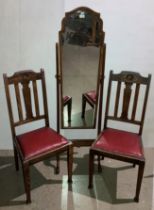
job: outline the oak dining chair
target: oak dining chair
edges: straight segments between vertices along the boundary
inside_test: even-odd
[[[145,158],[142,143],[142,134],[145,115],[151,78],[151,74],[146,77],[141,76],[139,73],[130,71],[123,71],[120,73],[114,73],[111,70],[109,80],[107,97],[105,114],[104,129],[100,133],[97,139],[92,145],[90,149],[89,156],[89,188],[93,187],[94,160],[95,155],[103,158],[109,158],[130,163],[134,164],[132,166],[138,165],[138,174],[136,187],[136,191],[134,199],[137,203],[139,201],[139,197],[145,164]]]
[[[66,151],[67,155],[68,177],[68,182],[72,182],[72,172],[73,150],[72,143],[49,126],[48,108],[47,103],[47,98],[45,78],[44,70],[42,68],[39,72],[35,72],[31,70],[27,70],[15,72],[12,76],[3,75],[9,116],[13,142],[14,155],[16,170],[19,170],[18,156],[20,158],[22,166],[23,172],[24,183],[26,195],[26,202],[29,203],[31,202],[30,175],[30,167],[31,165],[50,157],[54,156],[58,156],[62,153]],[[36,129],[36,124],[34,130],[32,123],[40,122],[41,124]],[[22,127],[26,126],[26,128],[29,124],[29,129],[23,132]]]

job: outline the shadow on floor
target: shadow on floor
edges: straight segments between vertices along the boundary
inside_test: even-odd
[[[17,201],[13,199],[15,199],[22,195],[24,195],[25,196],[24,199],[26,199],[24,187],[22,170],[21,166],[18,171],[15,170],[14,159],[13,157],[7,157],[0,157],[0,206],[8,206],[25,204],[25,200],[21,201]],[[35,166],[31,166],[30,168],[31,182],[31,188],[32,190],[41,186],[45,184],[62,184],[62,181],[60,180],[48,180],[37,170]]]
[[[88,188],[88,166],[89,158],[88,154],[74,152],[73,171],[73,181],[72,185],[67,185],[66,155],[65,153],[60,156],[61,164],[60,171],[60,175],[54,177],[55,179],[51,180],[42,175],[38,169],[34,166],[31,166],[30,173],[31,171],[31,189],[35,189],[46,184],[52,184],[50,185],[58,184],[62,185],[62,189],[66,189],[65,193],[68,194],[70,201],[72,195],[72,202],[73,200],[73,194],[77,194],[89,197],[112,204],[116,204],[129,203],[134,202],[132,198],[125,198],[117,195],[117,190],[120,188],[117,186],[118,178],[118,174],[120,171],[127,174],[127,176],[123,178],[129,179],[129,175],[133,173],[134,168],[129,164],[125,164],[119,165],[115,168],[114,163],[110,164],[103,162],[102,173],[97,173],[97,166],[95,163],[94,187],[90,191]],[[21,167],[17,173],[14,165],[14,159],[12,156],[6,157],[0,157],[0,206],[20,205],[25,204],[25,193],[23,181],[23,177]],[[55,163],[54,159],[48,159],[44,161],[42,166],[44,170],[47,167],[55,169]],[[149,178],[152,180],[153,174],[144,176],[143,182]],[[130,177],[129,183],[132,185],[136,184],[136,175],[133,181]],[[23,201],[18,201],[16,200],[20,195],[24,195]],[[134,189],[129,193],[133,197],[135,194]],[[63,193],[57,190],[56,194],[57,193]],[[48,170],[45,171],[48,173]]]
[[[73,192],[78,193],[89,196],[98,200],[103,201],[110,203],[115,204],[127,203],[134,202],[133,198],[121,198],[123,199],[117,198],[117,177],[118,171],[133,169],[133,166],[128,164],[124,166],[117,168],[102,166],[102,173],[98,173],[97,166],[97,164],[95,164],[95,168],[94,179],[93,181],[94,185],[93,189],[89,190],[88,187],[88,159],[88,155],[84,155],[84,157],[80,158],[75,158],[74,162],[76,166],[75,170],[73,171],[74,179],[73,184],[68,188]],[[135,195],[135,192],[131,192],[134,193]]]
[[[118,171],[133,169],[133,166],[129,164],[128,165],[117,168],[110,167],[104,166],[102,166],[102,173],[98,173],[97,170],[97,165],[95,164],[94,186],[90,191],[88,188],[88,169],[89,155],[87,154],[79,158],[77,153],[75,153],[74,158],[73,182],[72,185],[68,185],[68,190],[74,193],[76,193],[91,197],[101,201],[104,201],[113,204],[117,204],[134,202],[134,198],[121,198],[123,199],[117,198],[117,177]],[[50,160],[46,160],[44,165],[52,166]],[[62,155],[60,159],[66,161],[66,159],[65,155]],[[133,195],[135,195],[135,192],[132,192]],[[67,174],[65,174],[66,176],[66,181],[67,179]]]

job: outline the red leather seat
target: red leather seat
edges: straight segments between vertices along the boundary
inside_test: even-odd
[[[65,103],[71,99],[71,96],[64,96],[63,99],[64,104]]]
[[[97,140],[92,146],[91,148],[96,149],[100,149],[107,152],[112,152],[112,154],[118,154],[136,157],[139,158],[143,158],[143,150],[140,143],[141,141],[141,137],[138,135],[134,133],[134,134],[130,132],[113,129],[107,128],[109,129],[105,129],[99,136]]]
[[[69,141],[52,129],[47,127],[43,127],[45,128],[42,128],[23,134],[17,136],[17,141],[18,141],[22,151],[25,160],[27,160],[34,157],[44,153],[50,152],[53,150],[55,150],[60,147],[67,144],[68,142]]]
[[[82,112],[81,117],[84,118],[85,116],[86,102],[87,102],[93,109],[96,103],[97,97],[96,91],[94,90],[92,90],[87,92],[83,94],[82,95]]]
[[[95,103],[96,103],[96,91],[94,90],[87,92],[84,94],[91,100]]]

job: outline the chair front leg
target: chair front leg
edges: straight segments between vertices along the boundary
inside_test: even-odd
[[[145,164],[145,162],[143,162],[139,164],[138,173],[137,183],[136,188],[136,194],[134,200],[134,201],[139,202],[139,196],[142,182],[144,170]]]
[[[68,177],[68,182],[71,183],[72,183],[72,175],[73,161],[73,145],[69,145],[67,151],[67,163]]]
[[[94,166],[94,154],[92,150],[90,150],[89,157],[89,186],[88,187],[89,189],[93,188],[93,180]]]
[[[23,163],[23,169],[24,183],[26,195],[26,201],[27,205],[29,203],[31,203],[31,199],[30,186],[30,177],[29,164],[27,163]]]
[[[14,144],[14,153],[15,167],[17,172],[19,169],[18,155],[17,150]]]

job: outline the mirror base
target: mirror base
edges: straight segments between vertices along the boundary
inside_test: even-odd
[[[73,146],[77,147],[86,146],[91,146],[91,145],[94,141],[94,139],[74,139],[76,140],[71,140],[73,144]]]

